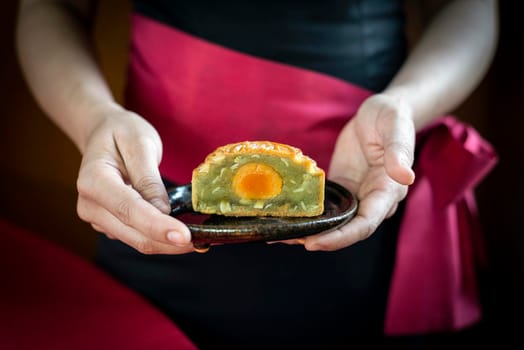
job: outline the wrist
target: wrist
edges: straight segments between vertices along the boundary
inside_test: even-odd
[[[95,103],[85,108],[83,112],[83,119],[84,121],[83,126],[79,132],[77,146],[82,154],[83,154],[86,147],[92,135],[99,126],[107,121],[113,115],[119,114],[125,111],[123,107],[114,101],[105,101],[103,102]]]
[[[384,95],[391,99],[402,108],[408,110],[409,114],[413,121],[416,130],[422,129],[429,121],[431,113],[427,111],[433,109],[428,106],[428,99],[425,98],[422,87],[417,86],[397,85],[393,85],[386,88],[382,93]]]

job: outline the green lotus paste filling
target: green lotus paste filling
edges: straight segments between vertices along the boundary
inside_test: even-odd
[[[298,211],[302,212],[318,209],[318,198],[321,197],[319,192],[322,188],[319,183],[319,177],[306,173],[303,166],[293,163],[286,159],[270,155],[246,154],[235,157],[226,157],[219,163],[211,165],[207,170],[207,174],[198,178],[195,188],[199,190],[198,195],[199,201],[195,210],[199,211],[226,214],[239,208],[263,210],[269,212],[282,212],[283,208],[291,214]],[[239,197],[233,189],[232,182],[237,170],[242,166],[254,162],[264,164],[273,168],[282,177],[282,188],[280,193],[269,199],[248,199]]]

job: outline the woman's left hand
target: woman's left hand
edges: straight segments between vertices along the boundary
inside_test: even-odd
[[[415,175],[411,168],[414,156],[415,132],[411,109],[400,101],[384,94],[378,94],[370,97],[362,104],[357,113],[345,126],[338,137],[328,173],[328,178],[344,186],[357,196],[359,203],[357,215],[347,224],[335,230],[321,233],[307,237],[301,241],[307,250],[316,250],[333,251],[349,246],[371,236],[383,220],[394,214],[400,201],[404,199],[409,185],[413,183]]]

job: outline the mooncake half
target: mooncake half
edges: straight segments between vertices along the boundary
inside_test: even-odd
[[[231,216],[275,216],[308,217],[323,214],[324,205],[325,173],[316,163],[313,159],[303,154],[300,149],[284,144],[267,141],[245,141],[220,147],[206,157],[203,163],[193,170],[192,177],[192,200],[193,210],[203,213]]]

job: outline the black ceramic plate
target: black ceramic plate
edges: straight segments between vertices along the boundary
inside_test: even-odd
[[[168,188],[168,194],[172,210],[171,215],[184,222],[189,228],[192,234],[192,240],[195,248],[204,249],[215,243],[235,243],[261,241],[276,241],[302,237],[335,228],[348,222],[356,214],[358,203],[354,195],[337,183],[327,180],[325,188],[324,214],[314,217],[231,217],[198,213],[193,210],[191,200],[191,184]]]

